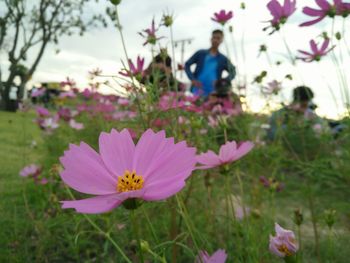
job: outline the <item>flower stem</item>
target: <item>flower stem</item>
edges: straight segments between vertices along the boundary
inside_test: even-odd
[[[133,227],[133,231],[135,236],[137,240],[138,250],[139,258],[141,263],[144,263],[143,253],[141,247],[141,242],[139,232],[139,227],[136,216],[135,215],[135,210],[131,210],[130,215]]]
[[[178,195],[176,195],[176,199],[180,210],[180,212],[183,218],[192,240],[197,252],[197,254],[200,250],[194,235],[193,230],[189,221],[187,210],[181,199]]]
[[[87,221],[101,234],[112,244],[124,259],[126,262],[131,263],[133,262],[127,257],[123,251],[119,246],[111,237],[109,233],[104,231],[89,217],[85,214],[82,214]],[[66,189],[71,198],[75,200],[75,199],[69,188],[66,187]]]

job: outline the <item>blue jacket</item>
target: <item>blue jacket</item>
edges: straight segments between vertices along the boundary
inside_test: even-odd
[[[205,60],[205,57],[211,52],[207,49],[203,49],[196,52],[185,64],[185,71],[189,79],[192,80],[197,79],[203,69]],[[217,78],[218,80],[222,78],[222,75],[223,71],[227,71],[229,74],[226,80],[229,81],[233,80],[236,74],[236,72],[235,68],[232,64],[228,58],[219,52],[217,56],[218,56]],[[194,72],[192,73],[190,66],[196,63],[196,67]]]

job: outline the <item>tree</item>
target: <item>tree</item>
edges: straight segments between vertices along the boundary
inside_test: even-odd
[[[87,29],[101,25],[108,26],[103,14],[95,14],[90,17],[83,16],[89,4],[90,0],[37,0],[33,1],[19,0],[5,0],[0,5],[0,52],[6,54],[9,65],[8,73],[5,79],[0,63],[0,92],[3,102],[3,107],[8,110],[9,104],[9,93],[14,80],[18,76],[21,80],[19,91],[20,99],[23,95],[25,85],[34,73],[49,43],[53,43],[58,44],[59,39],[65,35],[69,36],[76,33],[83,35]],[[27,62],[27,53],[36,51],[33,61]]]

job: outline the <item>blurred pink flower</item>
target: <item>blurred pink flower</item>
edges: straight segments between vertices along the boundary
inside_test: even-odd
[[[72,113],[70,109],[68,108],[62,107],[61,106],[57,112],[58,116],[64,120],[65,121],[69,121],[72,117]]]
[[[350,3],[344,3],[343,0],[333,0],[333,4],[332,4],[325,0],[316,0],[317,5],[321,8],[317,9],[308,7],[304,7],[303,9],[303,13],[307,15],[312,17],[316,17],[316,19],[302,23],[300,26],[309,26],[317,23],[321,21],[327,16],[333,18],[337,15],[339,15],[345,17],[350,14]]]
[[[51,132],[59,127],[59,117],[60,116],[56,115],[53,117],[49,117],[42,120],[43,121],[39,123],[41,127],[42,128],[46,131],[50,133]]]
[[[60,85],[62,87],[68,86],[70,87],[74,87],[76,84],[74,80],[69,78],[68,76],[66,79],[66,80],[61,82]]]
[[[275,30],[279,30],[281,26],[281,25],[285,24],[287,20],[296,10],[296,1],[294,0],[284,0],[284,2],[283,6],[276,0],[271,0],[267,5],[267,7],[273,17],[270,21],[271,25]]]
[[[128,63],[129,63],[130,70],[128,69],[124,69],[124,72],[122,71],[119,72],[120,75],[128,77],[135,77],[139,82],[143,78],[145,74],[144,67],[144,58],[140,58],[139,55],[137,58],[136,65],[129,59]]]
[[[310,40],[310,42],[311,52],[304,51],[302,50],[297,50],[304,55],[306,55],[303,57],[298,57],[298,59],[300,59],[306,62],[320,61],[322,57],[328,54],[335,46],[328,48],[328,47],[330,43],[330,39],[329,38],[325,39],[320,48],[318,48],[318,46],[314,40]]]
[[[38,176],[41,172],[41,167],[35,164],[31,164],[31,165],[26,166],[21,170],[19,174],[21,174],[19,175],[23,177]]]
[[[79,123],[77,122],[73,119],[72,118],[69,122],[69,126],[74,129],[76,130],[80,130],[84,129],[84,125],[83,123]]]
[[[36,108],[36,113],[41,117],[45,117],[50,115],[50,114],[49,110],[44,107],[38,106]]]
[[[208,169],[230,163],[239,159],[251,151],[254,146],[253,142],[248,141],[242,142],[238,144],[234,141],[229,141],[220,147],[219,155],[215,154],[214,152],[210,150],[197,156],[197,162],[203,166],[196,167],[198,169]]]
[[[36,89],[32,90],[31,97],[35,98],[36,97],[40,97],[44,95],[46,90],[45,88],[39,88],[41,89]]]
[[[124,129],[120,132],[113,129],[110,133],[101,133],[99,139],[99,154],[88,145],[82,142],[79,146],[71,144],[69,148],[60,159],[64,169],[60,175],[65,183],[77,191],[95,196],[87,199],[70,201],[62,201],[62,208],[73,208],[80,213],[102,213],[107,212],[117,207],[127,200],[129,201],[126,205],[136,199],[141,199],[148,201],[164,200],[180,191],[185,185],[185,181],[191,174],[195,167],[196,162],[195,155],[196,150],[187,146],[185,141],[174,144],[174,138],[166,138],[165,131],[155,133],[150,129],[143,133],[136,146],[135,145],[128,130]]]
[[[225,251],[226,250],[220,249],[210,256],[207,251],[199,251],[199,253],[195,260],[195,263],[225,263],[227,258],[227,255]]]
[[[76,96],[76,94],[72,91],[74,90],[70,90],[68,91],[67,91],[60,93],[59,98],[75,98]]]
[[[298,249],[298,244],[296,243],[295,236],[293,232],[289,230],[283,229],[279,224],[275,223],[275,228],[276,236],[271,236],[270,234],[270,240],[269,249],[271,252],[279,257],[287,257],[292,255],[296,253]]]
[[[214,12],[214,17],[210,18],[214,21],[224,26],[229,20],[233,18],[233,12],[231,11],[227,12],[224,10],[219,11],[221,12],[215,13]]]
[[[157,38],[156,33],[158,30],[155,26],[155,22],[153,18],[152,22],[151,27],[147,29],[143,30],[143,32],[139,32],[139,33],[142,37],[146,38],[146,40],[143,45],[145,46],[145,45],[149,44],[154,45],[156,44],[158,40],[162,39],[164,37],[158,37]]]

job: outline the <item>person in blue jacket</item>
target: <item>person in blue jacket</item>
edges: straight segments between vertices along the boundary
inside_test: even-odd
[[[191,90],[193,94],[202,96],[202,97],[206,98],[215,91],[215,86],[218,81],[223,79],[230,83],[234,78],[236,74],[235,68],[230,61],[226,56],[219,52],[219,47],[223,41],[224,35],[223,31],[219,30],[213,30],[211,40],[211,45],[210,49],[202,49],[196,52],[185,64],[185,71],[192,84]],[[223,78],[223,73],[225,70],[228,74],[227,78]],[[191,66],[195,64],[195,67],[194,73],[191,69]]]

